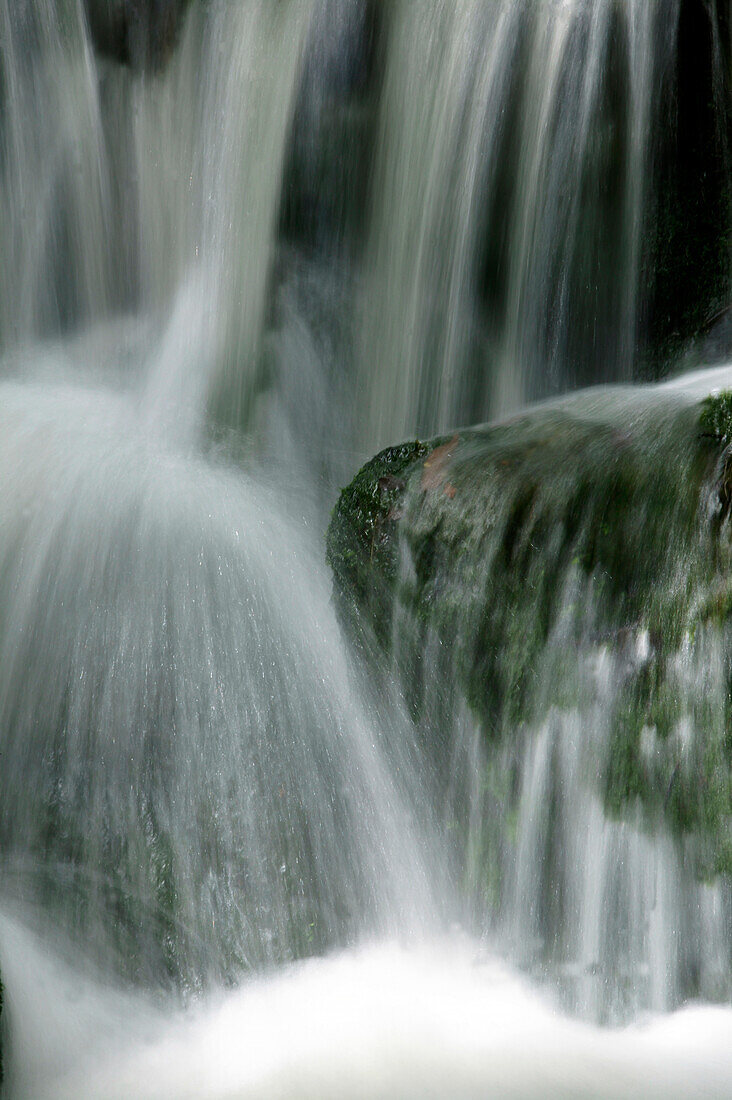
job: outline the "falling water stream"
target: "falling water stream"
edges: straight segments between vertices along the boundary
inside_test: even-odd
[[[515,729],[521,757],[507,849],[492,848],[490,829],[508,766],[505,753],[488,762],[466,704],[435,680],[432,735],[453,738],[453,798],[446,817],[441,778],[396,684],[380,692],[347,643],[334,611],[322,537],[336,491],[380,445],[492,418],[588,383],[629,382],[644,372],[656,144],[677,41],[680,0],[393,0],[209,0],[143,5],[76,0],[0,0],[0,954],[3,1093],[13,1100],[354,1097],[523,1098],[728,1097],[732,1091],[732,906],[728,883],[699,883],[670,839],[632,822],[608,821],[586,770],[627,671],[592,635],[588,594],[574,593],[588,627],[572,675],[592,700]],[[619,430],[637,408],[676,406],[732,382],[732,371],[661,388],[593,390],[591,416]],[[722,642],[712,637],[683,658],[689,697],[722,692]],[[478,907],[467,867],[480,858],[501,868],[508,886],[501,905]],[[555,872],[566,949],[548,966],[546,945]],[[563,637],[559,624],[542,659],[541,677],[555,678]],[[454,836],[461,835],[470,854],[457,870]],[[564,844],[548,852],[548,818]]]

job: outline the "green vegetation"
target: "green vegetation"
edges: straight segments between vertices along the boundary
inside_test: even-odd
[[[732,441],[732,391],[725,390],[709,396],[702,402],[699,423],[702,435],[710,438],[726,446]]]
[[[327,535],[327,561],[333,571],[338,608],[350,629],[361,638],[363,629],[372,629],[381,644],[387,646],[391,606],[391,594],[398,570],[396,527],[401,515],[401,503],[409,471],[435,447],[415,441],[386,449],[366,464],[341,494],[333,512]]]

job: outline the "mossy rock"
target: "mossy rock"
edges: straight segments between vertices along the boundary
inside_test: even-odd
[[[343,489],[333,511],[327,535],[326,556],[335,578],[335,591],[339,611],[350,630],[363,641],[365,631],[372,632],[382,645],[387,646],[391,609],[391,592],[396,578],[398,563],[397,543],[394,537],[401,514],[401,503],[409,474],[435,446],[414,441],[384,450],[364,466],[349,485]]]
[[[713,440],[726,446],[732,441],[732,391],[724,390],[711,395],[702,401],[699,422],[702,435],[707,436]]]
[[[596,769],[608,816],[637,818],[639,806],[648,827],[697,838],[701,876],[732,870],[732,677],[698,690],[677,671],[680,660],[702,665],[708,650],[727,653],[732,669],[732,553],[726,449],[732,436],[732,392],[717,393],[699,405],[673,391],[615,391],[577,396],[540,407],[507,423],[461,430],[450,440],[391,448],[366,465],[340,497],[328,533],[328,559],[334,571],[336,599],[354,636],[362,643],[367,623],[399,678],[414,719],[440,740],[451,715],[430,719],[430,680],[438,677],[462,698],[481,727],[486,745],[498,747],[556,707],[582,710],[585,698],[575,670],[581,653],[607,651],[619,671],[609,715],[608,756]],[[439,673],[425,657],[429,644],[441,652]],[[450,745],[434,746],[449,759]]]

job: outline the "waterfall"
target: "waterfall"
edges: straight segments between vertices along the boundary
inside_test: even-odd
[[[443,481],[426,460],[398,472],[405,495],[388,506],[399,516],[397,575],[386,599],[376,578],[374,601],[387,625],[380,633],[417,724],[442,776],[442,814],[453,843],[453,866],[469,901],[472,926],[495,937],[518,963],[558,984],[568,1007],[597,1019],[618,1021],[647,1008],[666,1011],[693,998],[728,1001],[732,987],[732,897],[728,874],[730,764],[726,747],[730,660],[726,605],[728,549],[726,450],[716,459],[699,427],[695,399],[705,386],[730,382],[727,366],[710,379],[692,376],[671,388],[594,390],[542,406],[502,424],[463,431],[441,449]],[[350,506],[346,495],[332,524],[329,546],[337,574],[342,509]],[[370,476],[386,479],[388,463]],[[353,543],[344,543],[346,570]]]
[[[4,239],[2,340],[5,347],[105,319],[116,310],[142,305],[151,315],[167,313],[187,281],[198,280],[196,308],[213,321],[194,371],[205,378],[176,378],[178,386],[194,386],[193,394],[216,406],[223,421],[237,424],[256,385],[283,165],[312,7],[308,4],[218,6],[207,20],[200,9],[192,10],[168,71],[139,81],[94,60],[80,2],[58,7],[53,0],[18,7],[9,0],[3,4],[5,97],[9,108],[4,126],[2,192]]]
[[[381,446],[415,430],[426,434],[515,409],[527,401],[581,382],[632,379],[641,296],[640,259],[647,210],[646,179],[652,170],[654,122],[663,106],[661,92],[675,39],[676,3],[507,3],[395,5],[377,151],[379,178],[373,215],[373,243],[365,295],[362,382],[370,429]]]
[[[80,5],[68,5],[65,10],[50,2],[18,5],[4,0],[0,12],[3,41],[2,67],[3,149],[0,183],[0,206],[2,210],[2,249],[0,339],[4,348],[66,327],[76,318],[89,321],[107,315],[111,305],[114,256],[102,249],[112,220],[103,128],[94,60],[86,38]]]
[[[99,943],[100,953],[116,950],[134,972],[154,981],[172,977],[188,984],[289,958],[301,941],[325,947],[396,916],[427,880],[415,840],[376,744],[378,736],[359,706],[331,619],[322,565],[263,488],[156,443],[137,429],[133,406],[119,396],[11,385],[3,387],[0,463],[3,469],[2,698],[3,760],[0,823],[6,889],[50,909],[56,922],[64,912],[90,946],[112,930],[112,944]]]
[[[653,3],[604,0],[398,3],[374,14],[359,0],[183,6],[176,46],[163,69],[138,73],[95,54],[83,0],[36,0],[19,5],[3,3],[3,262],[0,338],[5,349],[128,315],[163,330],[174,309],[197,314],[188,367],[157,378],[161,401],[170,386],[224,430],[262,427],[274,417],[290,426],[299,448],[339,481],[374,448],[411,433],[427,434],[515,409],[525,401],[591,382],[634,379],[659,352],[648,340],[665,326],[674,263],[682,270],[688,250],[678,214],[658,191],[679,124],[662,113],[680,92],[673,82],[680,0]],[[325,388],[317,430],[294,426],[302,363],[290,361],[293,328],[317,340],[312,386]],[[709,165],[699,155],[698,186],[710,211],[729,212],[708,179],[718,178],[716,145],[726,141],[723,120],[709,129]],[[726,93],[723,24],[715,21],[709,42],[709,95],[723,116]],[[653,243],[657,211],[670,219],[663,242]],[[683,125],[702,125],[688,108]]]
[[[190,8],[166,70],[137,74],[95,58],[82,5],[4,5],[2,198],[10,247],[3,255],[3,378],[0,389],[2,675],[1,680],[3,901],[31,912],[42,927],[58,926],[101,967],[152,987],[193,991],[362,937],[429,924],[437,912],[422,845],[410,762],[410,736],[404,718],[369,702],[345,656],[332,613],[322,552],[307,531],[311,507],[254,465],[246,474],[210,447],[209,422],[236,427],[257,388],[284,161],[314,5],[269,3]]]
[[[703,812],[687,791],[688,775],[711,771],[707,826],[723,812],[729,628],[692,615],[724,593],[724,461],[710,473],[697,453],[696,401],[729,380],[701,372],[677,387],[576,388],[659,378],[702,355],[727,356],[730,210],[729,5],[699,0],[697,32],[689,40],[690,0],[0,0],[0,1090],[13,1100],[68,1097],[299,1096],[633,1096],[644,1079],[649,1097],[728,1096],[732,900],[723,851],[671,828],[666,815]],[[454,436],[509,440],[503,493],[487,477],[470,501],[493,516],[473,572],[459,543],[447,559],[417,551],[425,522],[453,501],[454,485],[433,496],[384,465],[364,512],[370,523],[366,562],[378,570],[392,529],[404,535],[386,571],[396,593],[377,640],[340,622],[323,537],[336,492],[379,447],[433,434],[374,461],[406,461],[448,445],[437,433],[511,414],[513,420]],[[664,797],[630,804],[607,756],[625,722],[636,737],[628,756]],[[618,453],[635,462],[628,511],[611,523],[603,511]],[[630,579],[607,589],[580,567],[597,545]],[[650,676],[665,684],[663,730],[643,691]],[[648,616],[679,617],[661,645]],[[428,616],[449,605],[451,632],[442,634]],[[436,567],[440,581],[414,597],[425,570]],[[476,592],[495,593],[485,616],[476,610]],[[647,500],[669,505],[662,521]]]

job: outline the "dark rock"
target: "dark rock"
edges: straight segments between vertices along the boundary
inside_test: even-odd
[[[317,11],[294,115],[291,139],[284,168],[280,224],[282,238],[311,252],[328,254],[357,251],[363,246],[367,226],[368,190],[375,145],[381,70],[383,63],[384,14],[382,5],[371,0],[355,5],[344,4],[342,0],[327,0]]]
[[[669,124],[664,133],[653,179],[654,235],[648,258],[649,299],[646,332],[649,359],[655,363],[651,374],[662,373],[690,340],[698,339],[729,304],[732,290],[732,68],[729,6],[712,0],[681,0],[674,65],[670,86],[665,94],[669,107]]]
[[[188,0],[85,0],[88,21],[94,45],[100,53],[136,69],[158,68],[165,64],[173,51],[180,25]]]
[[[368,463],[342,492],[334,509],[327,537],[327,560],[334,573],[339,610],[353,633],[363,643],[372,630],[381,644],[386,645],[390,616],[391,591],[396,578],[398,555],[394,536],[397,522],[401,516],[400,502],[405,489],[407,476],[434,447],[417,441],[384,450]]]

